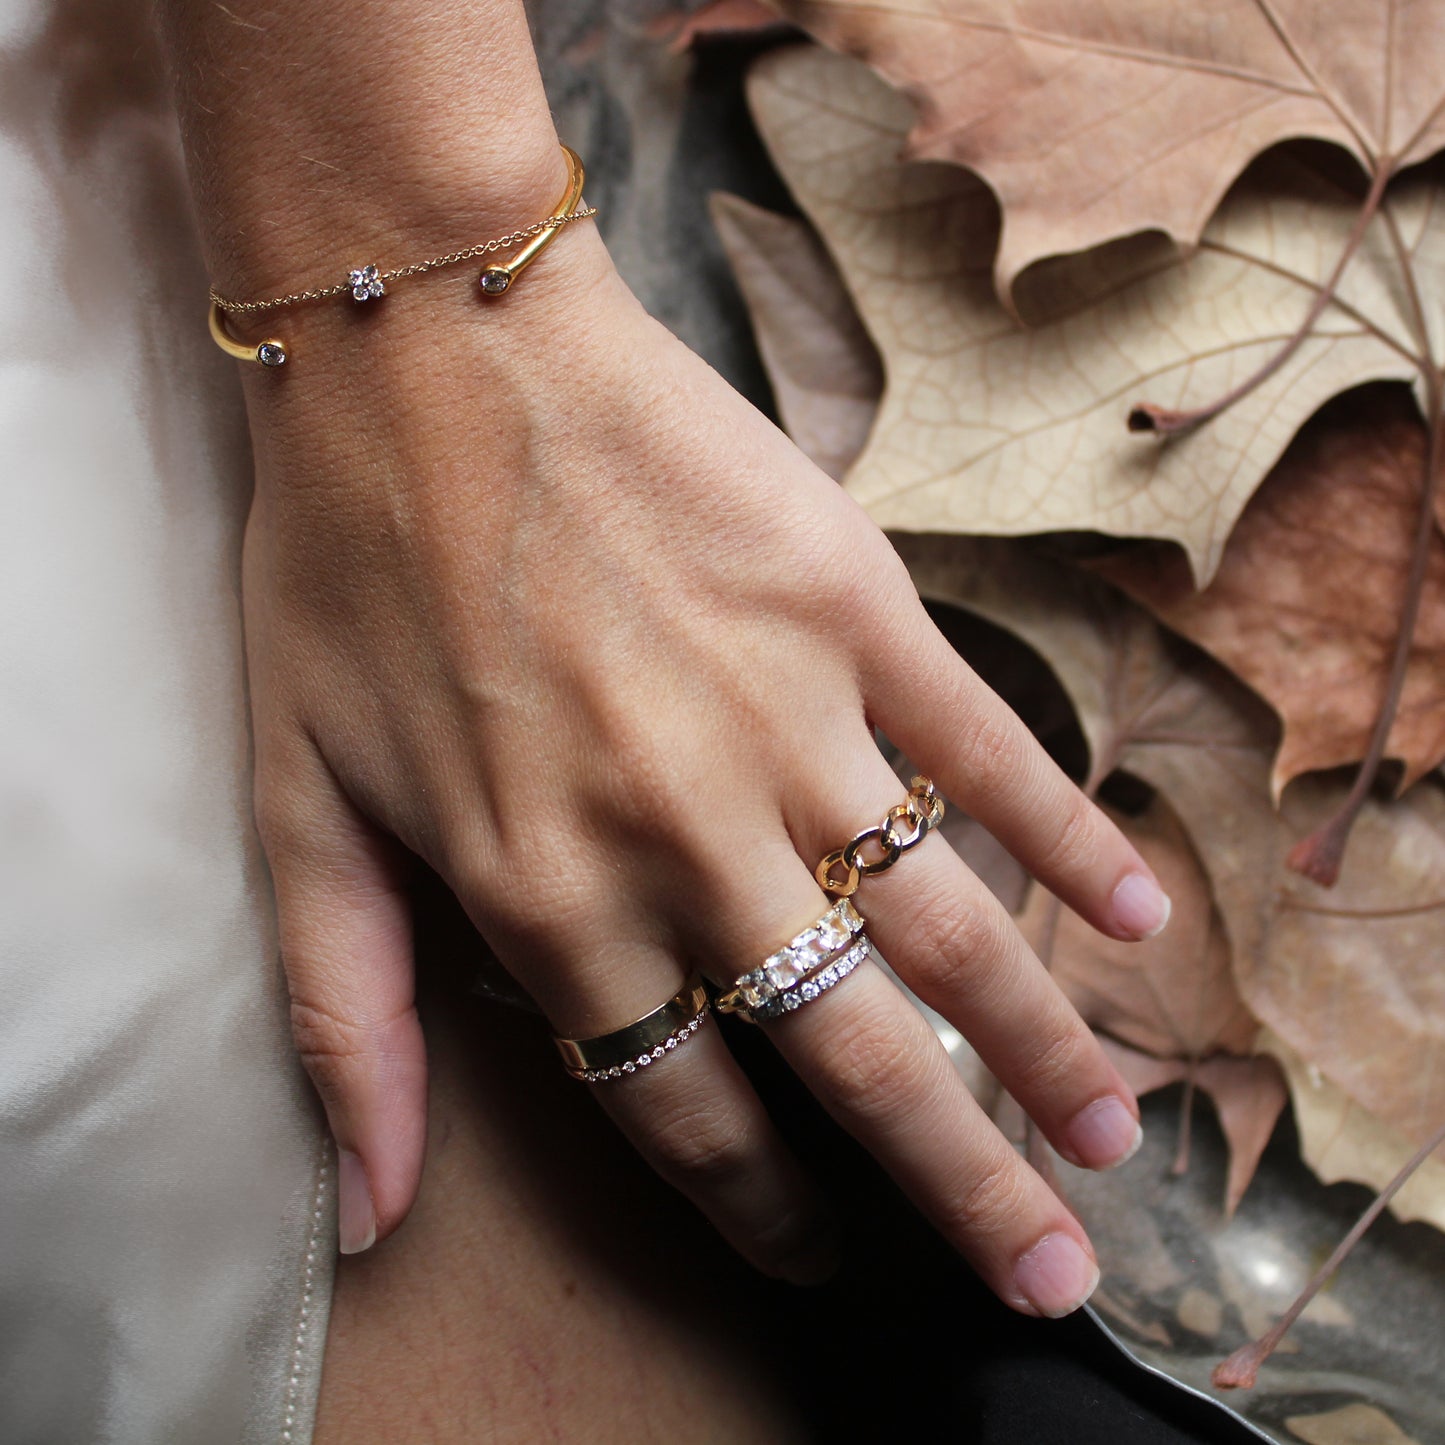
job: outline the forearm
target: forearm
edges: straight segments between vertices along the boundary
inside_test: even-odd
[[[520,0],[435,0],[414,6],[375,0],[230,0],[156,0],[171,65],[204,245],[213,281],[230,295],[259,296],[335,280],[348,266],[378,259],[396,265],[464,246],[538,219],[554,204],[565,174]]]

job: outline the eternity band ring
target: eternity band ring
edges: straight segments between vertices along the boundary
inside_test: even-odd
[[[630,1024],[606,1034],[587,1039],[553,1038],[569,1075],[586,1083],[600,1083],[636,1073],[683,1045],[705,1023],[709,1010],[707,990],[700,975],[694,973],[672,999]]]
[[[794,1010],[840,981],[867,955],[869,944],[863,932],[864,921],[849,898],[844,898],[757,967],[744,974],[715,1001],[717,1009],[757,1023]],[[819,986],[826,974],[827,982]]]

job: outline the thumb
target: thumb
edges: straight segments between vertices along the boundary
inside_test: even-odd
[[[322,1100],[337,1147],[340,1252],[358,1253],[396,1229],[413,1204],[421,1177],[426,1125],[426,1058],[415,1002],[411,915],[401,849],[359,814],[327,774],[328,796],[311,808],[288,806],[284,820],[257,810],[276,893],[281,952],[290,991],[293,1034],[302,1060]]]

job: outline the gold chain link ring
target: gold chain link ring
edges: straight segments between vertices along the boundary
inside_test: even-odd
[[[825,854],[815,869],[815,879],[826,894],[839,899],[852,897],[863,877],[888,870],[907,851],[916,846],[942,820],[945,806],[931,779],[919,774],[912,778],[905,802],[890,809],[880,824],[863,830],[842,847]],[[879,850],[876,857],[864,858],[861,851],[872,843]],[[899,827],[906,822],[910,830],[900,834]],[[841,878],[833,876],[838,868],[845,870]]]

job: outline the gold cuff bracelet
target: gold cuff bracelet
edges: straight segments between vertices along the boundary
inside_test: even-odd
[[[494,298],[506,293],[517,276],[538,257],[563,225],[597,215],[596,209],[580,206],[585,173],[581,159],[566,145],[561,146],[569,168],[567,186],[553,213],[540,222],[503,236],[441,256],[384,271],[372,263],[349,269],[346,281],[258,301],[239,301],[222,296],[213,288],[210,293],[209,328],[214,342],[231,357],[273,368],[285,365],[289,355],[286,343],[273,336],[253,345],[238,341],[227,329],[227,317],[242,316],[349,293],[356,303],[365,303],[385,295],[388,282],[449,266],[518,245],[522,247],[507,261],[488,264],[480,272],[476,281],[483,297]]]

